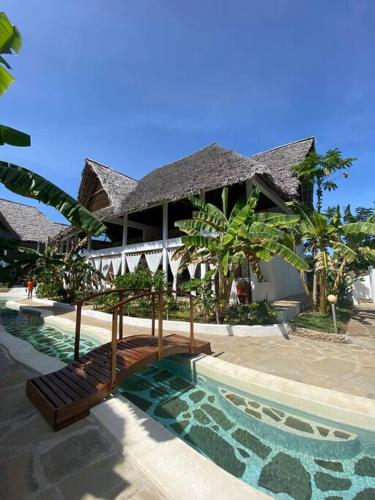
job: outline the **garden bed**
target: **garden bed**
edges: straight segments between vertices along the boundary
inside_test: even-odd
[[[336,307],[336,312],[338,332],[336,335],[334,332],[334,325],[331,311],[324,314],[317,312],[306,312],[299,315],[290,322],[289,331],[292,335],[297,335],[310,338],[332,342],[345,342],[346,338],[345,334],[350,317],[353,309],[351,305],[341,305]]]

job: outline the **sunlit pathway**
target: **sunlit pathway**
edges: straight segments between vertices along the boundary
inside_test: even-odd
[[[4,349],[0,347],[0,487],[0,499],[11,500],[27,498],[54,500],[91,498],[155,500],[162,498],[153,484],[147,480],[137,466],[124,456],[117,444],[95,417],[91,416],[57,433],[53,432],[27,398],[25,394],[25,381],[36,374],[14,361]]]

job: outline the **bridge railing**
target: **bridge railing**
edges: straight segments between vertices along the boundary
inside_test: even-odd
[[[151,297],[152,306],[151,329],[151,335],[155,337],[156,309],[156,301],[158,312],[158,351],[157,358],[161,359],[163,352],[163,308],[164,296],[168,295],[169,291],[148,291],[117,289],[113,289],[107,291],[96,293],[77,301],[75,343],[74,360],[79,358],[80,335],[81,327],[81,316],[83,304],[94,298],[103,295],[107,295],[111,293],[118,293],[120,298],[119,302],[107,309],[106,312],[112,312],[111,359],[111,387],[114,388],[116,382],[117,356],[117,340],[123,338],[123,310],[126,305],[136,300],[147,297]],[[189,330],[190,352],[193,352],[194,338],[194,302],[195,296],[189,292],[181,291],[172,291],[173,295],[181,295],[189,298]],[[124,294],[132,294],[130,297],[124,298]]]

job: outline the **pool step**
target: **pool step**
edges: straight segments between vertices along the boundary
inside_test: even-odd
[[[89,409],[108,397],[111,391],[111,344],[107,343],[92,350],[58,371],[48,374],[29,379],[26,386],[26,394],[36,407],[55,430],[59,430],[88,415]],[[122,383],[128,376],[150,364],[158,360],[158,338],[145,335],[133,335],[117,341],[116,374],[116,386]],[[163,337],[162,358],[178,354],[211,354],[210,343],[198,340],[194,340],[192,347],[188,338],[182,335],[173,334]]]

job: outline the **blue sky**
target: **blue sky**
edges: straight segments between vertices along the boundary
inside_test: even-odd
[[[371,0],[188,0],[2,0],[2,8],[23,33],[24,44],[19,56],[11,60],[16,80],[0,102],[2,123],[29,132],[32,137],[32,148],[2,147],[2,159],[33,169],[76,197],[84,158],[91,157],[138,179],[153,168],[175,160],[214,141],[246,155],[311,135],[316,135],[318,151],[324,152],[331,147],[338,147],[345,155],[358,157],[348,180],[339,181],[341,190],[326,196],[327,204],[372,205],[375,199],[373,164],[375,140],[375,2]],[[52,209],[39,205],[40,209],[56,220],[64,220]],[[21,199],[0,186],[0,196],[15,200]]]

